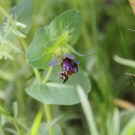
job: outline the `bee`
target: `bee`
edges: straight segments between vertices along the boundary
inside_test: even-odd
[[[74,72],[70,71],[62,70],[59,74],[59,77],[64,80],[63,83],[64,83],[68,80],[69,76],[70,78],[73,73]]]

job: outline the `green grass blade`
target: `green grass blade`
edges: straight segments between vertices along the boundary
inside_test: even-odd
[[[31,130],[31,134],[29,135],[37,135],[38,131],[41,121],[43,113],[42,111],[39,111],[35,119]]]
[[[54,119],[47,123],[43,131],[43,133],[46,133],[49,128],[53,126],[59,121],[67,115],[68,114],[63,114],[61,115],[60,115],[54,118]]]
[[[123,65],[128,66],[134,68],[135,68],[135,61],[122,58],[116,55],[113,57],[115,61]]]
[[[120,117],[118,109],[116,109],[114,110],[113,119],[113,126],[114,130],[113,128],[115,135],[119,135],[120,133],[119,134],[120,130]]]
[[[92,110],[86,95],[81,87],[80,87],[78,84],[77,89],[81,103],[85,116],[88,124],[89,130],[91,134],[92,135],[99,135],[98,132],[96,125],[96,124]]]

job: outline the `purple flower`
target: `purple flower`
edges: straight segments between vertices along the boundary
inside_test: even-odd
[[[49,64],[51,66],[55,66],[61,64],[62,68],[62,70],[59,74],[59,77],[64,80],[63,83],[65,83],[71,75],[78,72],[78,64],[80,64],[80,62],[74,58],[74,56],[68,53],[69,54],[64,55],[63,59],[62,57],[58,57],[59,55],[52,60]]]
[[[62,62],[61,65],[63,69],[59,74],[60,78],[64,80],[63,83],[65,83],[71,75],[77,72],[78,72],[78,66],[76,62],[75,63],[74,59],[71,59],[67,57],[65,57]],[[77,62],[79,63],[78,60]]]
[[[62,61],[61,65],[63,69],[64,70],[68,71],[72,71],[72,63],[71,59],[70,59],[66,57],[67,58],[63,59],[63,63]]]
[[[78,72],[78,65],[74,62],[75,61],[66,57],[67,58],[63,59],[63,63],[62,61],[61,65],[63,69],[63,70],[68,71],[72,71],[70,72],[74,73]]]

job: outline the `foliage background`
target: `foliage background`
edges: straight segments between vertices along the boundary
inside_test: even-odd
[[[134,109],[135,105],[135,89],[132,83],[135,79],[124,73],[135,73],[134,68],[127,66],[120,65],[113,56],[116,55],[126,59],[134,60],[135,58],[134,49],[135,51],[134,40],[135,17],[128,1],[124,0],[119,1],[115,0],[94,0],[96,1],[88,0],[41,0],[33,0],[34,6],[34,10],[32,26],[30,31],[25,39],[28,45],[30,44],[37,29],[42,26],[48,25],[51,20],[63,12],[70,9],[78,9],[81,13],[84,20],[84,24],[81,35],[75,46],[76,50],[83,53],[89,52],[87,51],[95,48],[96,52],[93,56],[78,58],[81,62],[79,66],[81,72],[83,72],[88,75],[91,82],[92,89],[88,96],[89,101],[91,105],[100,135],[108,134],[109,135],[113,134],[113,129],[116,125],[113,128],[113,118],[117,108],[119,109],[119,113],[117,119],[127,119],[120,122],[120,134],[122,134],[122,128],[132,119],[134,120],[133,124],[128,126],[131,131],[130,127],[135,129]],[[40,109],[43,111],[43,105],[30,97],[25,93],[24,89],[32,84],[33,78],[29,79],[33,72],[26,62],[25,52],[20,42],[16,39],[17,47],[23,51],[18,54],[12,54],[15,56],[15,60],[8,60],[0,59],[0,97],[1,105],[9,111],[12,117],[14,115],[16,100],[18,105],[18,114],[17,118],[22,134],[25,134],[31,127],[37,113]],[[52,105],[52,113],[54,118],[60,114],[64,114],[69,111],[71,111],[70,115],[64,116],[63,120],[59,123],[65,134],[75,135],[78,134],[89,134],[88,128],[84,114],[80,104],[70,106],[62,106]],[[1,132],[5,132],[5,135],[15,134],[13,125],[7,121],[1,127]],[[20,0],[1,0],[3,7],[7,12],[13,6],[17,4]],[[2,23],[5,17],[1,11],[0,14],[0,22]],[[42,121],[46,120],[44,115]],[[131,135],[134,131],[127,133]],[[3,116],[1,116],[1,121],[3,121]]]

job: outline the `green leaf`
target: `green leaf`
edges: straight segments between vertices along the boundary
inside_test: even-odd
[[[18,113],[18,104],[16,100],[14,103],[13,101],[13,111],[14,119],[17,119]]]
[[[22,23],[28,27],[21,29],[22,32],[26,34],[28,33],[32,25],[32,20],[33,6],[32,0],[22,0],[22,1],[11,9],[11,15],[13,15],[14,20],[18,22]]]
[[[115,61],[123,65],[130,67],[135,68],[135,61],[127,59],[122,58],[116,55],[113,57]]]
[[[6,117],[5,116],[0,114],[0,125],[1,127],[5,125],[6,121]]]
[[[4,115],[8,120],[12,121],[12,118],[8,111],[0,104],[0,114]]]
[[[65,118],[66,115],[67,117],[67,113],[63,113],[65,114],[60,114],[62,115],[57,116],[52,120],[51,121],[46,123],[45,122],[43,123],[39,123],[41,124],[37,126],[39,126],[37,135],[49,135],[49,131],[48,133],[50,127],[54,128],[53,129],[53,133],[54,131],[55,135],[63,135],[63,134],[62,130],[58,124],[58,122],[64,118]],[[30,135],[31,129],[30,129],[29,129],[26,135]],[[35,121],[39,121],[37,117],[36,116],[37,120]],[[36,126],[35,124],[35,128],[38,128]],[[34,127],[32,129],[35,130]]]
[[[78,74],[74,74],[64,85],[61,81],[61,84],[60,81],[55,81],[55,83],[51,82],[49,82],[45,84],[39,84],[33,85],[25,90],[28,95],[37,100],[43,103],[48,104],[66,105],[71,105],[76,104],[80,102],[80,99],[79,99],[76,87],[78,84],[82,87],[85,93],[88,93],[90,90],[90,82],[88,78],[84,75],[81,73],[76,73]]]
[[[108,114],[107,116],[106,123],[107,135],[120,135],[120,131],[119,133],[120,129],[120,119],[119,112],[117,108],[115,108],[113,112],[113,114]]]
[[[113,115],[113,120],[112,118],[113,122],[112,130],[113,130],[115,135],[119,135],[120,133],[119,134],[120,130],[120,117],[119,110],[117,109],[115,109]]]
[[[36,116],[32,127],[30,135],[37,135],[41,121],[43,113],[41,112],[43,111],[39,111]]]
[[[39,135],[49,134],[49,132],[48,132],[50,127],[52,127],[54,133],[59,135],[62,134],[62,129],[61,131],[60,127],[56,128],[58,125],[59,127],[58,123],[60,120],[64,118],[67,114],[62,114],[58,116],[57,116],[52,120],[50,122],[44,123],[41,124],[40,128],[38,134],[39,132]]]
[[[91,134],[92,135],[99,135],[96,124],[95,120],[91,107],[91,105],[90,105],[88,100],[86,94],[83,89],[79,84],[77,87],[77,91],[80,99],[83,110],[88,124],[89,130]]]
[[[33,67],[37,68],[41,68],[41,69],[46,67],[53,58],[53,55],[55,51],[58,48],[56,47],[60,47],[63,46],[66,40],[67,40],[68,34],[67,32],[64,33],[58,37],[51,40],[50,39],[48,35],[48,27],[47,27],[43,30],[44,29],[39,29],[36,34],[34,40],[28,48],[27,51],[27,62]]]
[[[40,127],[39,132],[37,135],[50,135],[48,129],[46,132],[46,129],[49,123],[45,124],[47,123],[42,123]],[[58,126],[57,122],[53,127],[53,133],[56,135],[64,135],[62,130],[60,126],[59,124]]]
[[[75,10],[69,10],[65,12],[57,17],[50,23],[49,28],[51,37],[55,37],[59,36],[65,32],[68,31],[68,41],[67,43],[71,45],[74,45],[76,42],[80,34],[83,22],[82,17],[79,11]]]
[[[49,30],[48,26],[47,26],[43,28],[39,28],[36,33],[34,37],[34,40],[36,40],[41,37],[44,36],[46,41],[49,41],[51,39],[49,35]]]

